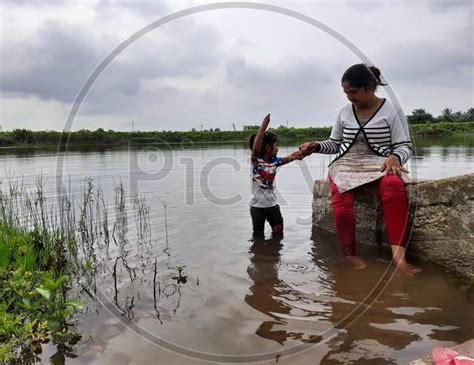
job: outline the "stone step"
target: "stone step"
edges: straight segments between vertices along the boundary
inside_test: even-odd
[[[410,237],[407,250],[408,254],[442,266],[470,280],[474,279],[474,174],[469,174],[440,180],[424,181],[416,181],[406,186],[410,204]],[[381,206],[374,188],[369,184],[357,188],[355,205],[356,223],[356,244],[382,245],[386,241]],[[332,212],[330,188],[328,180],[317,180],[314,185],[313,212],[313,225],[318,228],[335,234]]]

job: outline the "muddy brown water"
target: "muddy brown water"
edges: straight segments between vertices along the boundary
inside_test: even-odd
[[[122,179],[128,197],[136,190],[145,196],[150,207],[151,240],[138,245],[133,209],[129,209],[128,239],[122,246],[110,245],[109,256],[101,257],[101,272],[97,279],[97,302],[83,298],[89,308],[79,317],[78,328],[84,338],[72,351],[75,357],[66,357],[51,345],[46,345],[41,356],[43,363],[90,364],[182,364],[224,363],[345,364],[403,364],[428,354],[433,346],[451,346],[474,337],[473,292],[459,281],[439,268],[422,262],[415,262],[425,271],[414,277],[407,277],[394,272],[390,265],[388,251],[374,248],[360,248],[369,266],[365,270],[355,271],[343,263],[335,237],[311,229],[312,181],[324,175],[324,157],[317,155],[282,168],[276,176],[280,202],[285,222],[285,237],[281,240],[255,244],[249,241],[251,226],[247,203],[250,189],[248,151],[241,145],[207,147],[184,145],[171,150],[153,147],[128,149],[81,150],[71,151],[64,155],[63,174],[71,178],[71,189],[79,193],[83,176],[92,176],[102,187],[112,210],[114,180]],[[422,148],[410,168],[411,174],[423,179],[447,177],[472,172],[473,147],[459,146],[431,146]],[[61,163],[53,151],[8,151],[0,154],[3,163],[2,180],[13,176],[31,182],[42,172],[46,193],[54,198],[57,170]],[[292,147],[282,147],[281,154],[291,151]],[[183,266],[181,278],[176,268]]]

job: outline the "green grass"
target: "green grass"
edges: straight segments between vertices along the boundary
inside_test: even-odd
[[[27,231],[8,225],[3,221],[0,225],[0,296],[2,300],[0,304],[0,363],[21,363],[34,360],[37,353],[41,352],[41,344],[52,340],[59,346],[68,346],[74,344],[80,337],[72,328],[68,322],[75,312],[83,307],[77,300],[68,300],[66,296],[68,277],[64,272],[66,267],[52,267],[56,264],[43,252],[44,247],[37,244],[46,237],[40,237],[37,231]]]
[[[1,223],[0,228],[1,235],[0,238],[0,272],[4,272],[8,270],[12,267],[26,271],[32,271],[37,267],[38,253],[34,248],[32,243],[33,239],[31,234],[25,233],[6,226]]]
[[[411,131],[413,135],[418,136],[442,136],[459,135],[474,134],[474,122],[461,122],[457,123],[451,122],[441,122],[439,123],[418,124],[410,125]]]
[[[69,298],[70,293],[87,293],[93,301],[97,273],[102,267],[101,257],[108,257],[109,244],[113,242],[122,256],[127,241],[127,217],[129,210],[133,208],[137,235],[136,240],[137,248],[143,250],[151,246],[151,227],[149,223],[149,208],[143,197],[137,195],[130,208],[121,180],[115,188],[114,221],[109,221],[108,207],[100,186],[94,185],[92,178],[85,177],[81,193],[76,197],[71,193],[71,189],[59,188],[55,197],[55,205],[48,202],[44,194],[42,181],[40,176],[35,186],[29,187],[22,181],[9,180],[4,182],[0,196],[0,363],[33,363],[44,342],[53,341],[58,351],[54,356],[72,356],[72,346],[81,337],[75,330],[73,319],[77,318],[76,313],[82,309],[82,304],[77,300]]]
[[[22,183],[10,183],[0,195],[0,363],[23,363],[34,362],[41,351],[42,343],[52,341],[66,354],[69,346],[77,342],[80,337],[71,322],[74,313],[83,307],[78,300],[68,298],[68,290],[78,266],[69,246],[75,244],[75,238],[71,242],[70,228],[53,223],[56,222],[67,222],[67,218],[71,215],[67,209],[63,209],[62,219],[58,220],[52,210],[48,210],[42,187],[41,178],[32,192],[27,190]],[[63,199],[64,204],[68,203],[68,199]]]

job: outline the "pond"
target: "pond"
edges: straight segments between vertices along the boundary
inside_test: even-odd
[[[171,147],[155,145],[108,148],[73,149],[59,155],[49,150],[1,150],[0,157],[2,164],[1,179],[5,188],[8,180],[21,180],[30,185],[41,175],[46,196],[55,201],[57,176],[62,175],[72,193],[80,193],[85,177],[91,177],[96,187],[100,184],[110,210],[110,220],[114,218],[113,202],[117,181],[122,181],[126,198],[131,201],[137,192],[145,199],[150,211],[146,218],[152,234],[145,242],[136,238],[140,233],[139,216],[130,205],[127,212],[126,241],[121,244],[111,243],[107,254],[100,258],[103,273],[97,279],[97,301],[88,300],[88,310],[79,318],[78,327],[84,338],[73,350],[74,356],[65,358],[66,364],[202,364],[202,360],[241,363],[264,361],[283,364],[308,363],[346,364],[405,363],[429,354],[433,346],[451,346],[474,337],[473,293],[454,278],[432,265],[416,262],[424,270],[419,276],[409,277],[397,273],[385,274],[390,268],[389,255],[374,248],[365,248],[362,254],[367,260],[367,269],[356,272],[342,262],[339,246],[334,237],[312,232],[311,215],[313,180],[323,178],[327,171],[327,156],[315,155],[281,168],[277,176],[278,197],[285,223],[285,236],[281,241],[255,245],[250,241],[251,227],[248,204],[250,189],[249,148],[241,144],[215,145],[194,145],[190,142]],[[451,142],[430,141],[422,143],[408,168],[414,179],[437,179],[474,172],[472,140]],[[63,363],[54,345],[46,345],[41,356],[45,363]],[[282,146],[279,155],[291,152],[296,146]]]

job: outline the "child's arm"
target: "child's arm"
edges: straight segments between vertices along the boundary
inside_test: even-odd
[[[298,149],[287,156],[286,156],[281,159],[280,166],[291,162],[295,160],[301,160],[307,156],[308,156],[314,152],[319,148],[319,144],[316,140],[311,142],[307,142],[298,147]]]
[[[300,148],[289,155],[281,159],[280,165],[282,165],[286,164],[295,160],[301,160],[305,157],[311,154],[319,149],[319,143],[316,141],[311,141],[313,142],[308,142],[298,147]]]
[[[260,154],[261,147],[264,135],[267,129],[270,122],[270,114],[267,114],[264,118],[262,122],[259,130],[255,138],[252,150],[252,157],[258,157]]]
[[[291,162],[295,160],[300,160],[304,158],[305,156],[302,151],[298,150],[297,150],[282,158],[279,164],[279,166],[281,166]]]

